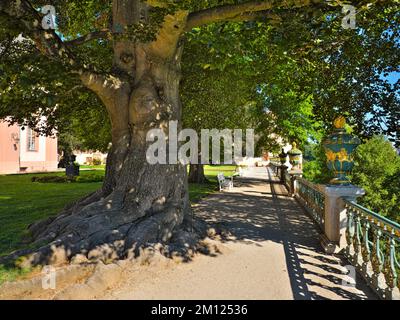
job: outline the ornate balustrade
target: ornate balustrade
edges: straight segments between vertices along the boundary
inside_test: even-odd
[[[318,190],[317,186],[310,182],[302,178],[296,178],[296,187],[295,194],[298,200],[302,203],[305,208],[322,230],[324,230],[325,198],[324,194]]]
[[[374,291],[383,299],[400,299],[400,224],[394,222],[357,204],[356,199],[364,194],[363,190],[357,187],[349,185],[345,186],[334,186],[330,185],[318,186],[300,177],[298,173],[286,171],[276,163],[274,172],[288,188],[289,192],[298,200],[321,228],[321,244],[327,253],[342,252],[349,261],[364,278]],[[281,168],[284,174],[280,175]]]
[[[400,289],[400,225],[386,218],[359,205],[353,201],[343,200],[345,203],[347,218],[346,236],[347,246],[344,251],[346,256],[378,294],[383,298],[388,299],[392,299],[396,286]]]

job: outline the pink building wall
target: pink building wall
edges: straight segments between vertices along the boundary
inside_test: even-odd
[[[50,138],[42,136],[38,137],[35,137],[36,146],[35,150],[28,150],[28,130],[22,130],[18,125],[10,126],[10,128],[6,122],[0,122],[0,174],[7,174],[25,172],[37,172],[56,171],[58,163],[57,144],[57,139]]]
[[[6,123],[0,121],[0,173],[14,173],[19,172],[19,145],[13,140],[13,136],[15,137],[19,136],[19,126],[12,126],[8,127]]]

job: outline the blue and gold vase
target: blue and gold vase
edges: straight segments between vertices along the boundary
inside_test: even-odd
[[[327,159],[327,166],[334,174],[335,178],[330,181],[331,184],[340,185],[349,185],[351,182],[348,176],[351,172],[354,166],[353,155],[355,150],[361,143],[359,138],[345,132],[346,119],[342,116],[339,117],[334,120],[334,132],[327,137],[323,142],[324,147]]]

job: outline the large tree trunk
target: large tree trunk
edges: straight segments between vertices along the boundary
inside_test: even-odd
[[[167,16],[155,42],[147,44],[135,44],[125,41],[115,42],[114,47],[115,57],[114,68],[119,75],[118,79],[109,78],[105,81],[99,81],[93,76],[82,75],[82,81],[92,90],[97,93],[107,108],[112,124],[112,148],[109,153],[104,184],[100,190],[69,207],[60,216],[32,225],[30,230],[36,246],[44,245],[28,257],[29,265],[64,262],[77,254],[84,254],[90,258],[109,259],[125,257],[132,252],[136,253],[140,246],[150,243],[165,243],[182,230],[181,226],[190,211],[186,167],[180,164],[149,164],[146,159],[147,147],[146,136],[149,129],[162,129],[168,137],[169,121],[181,121],[181,104],[179,96],[180,64],[182,49],[181,37],[187,16],[187,12],[179,12],[173,16]],[[123,5],[114,8],[114,20],[124,25],[132,23],[138,19],[131,12],[138,12],[138,8],[129,7],[134,1],[118,0]]]
[[[196,183],[203,184],[208,182],[204,172],[204,165],[202,164],[190,164],[189,171],[189,176],[188,181],[191,183]]]

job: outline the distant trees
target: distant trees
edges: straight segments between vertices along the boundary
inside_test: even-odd
[[[365,189],[366,195],[360,199],[360,203],[374,211],[379,213],[392,219],[396,219],[400,222],[400,213],[399,209],[400,197],[400,158],[393,147],[393,145],[382,136],[375,136],[369,140],[358,148],[355,154],[355,165],[352,178],[353,183],[360,186]]]

